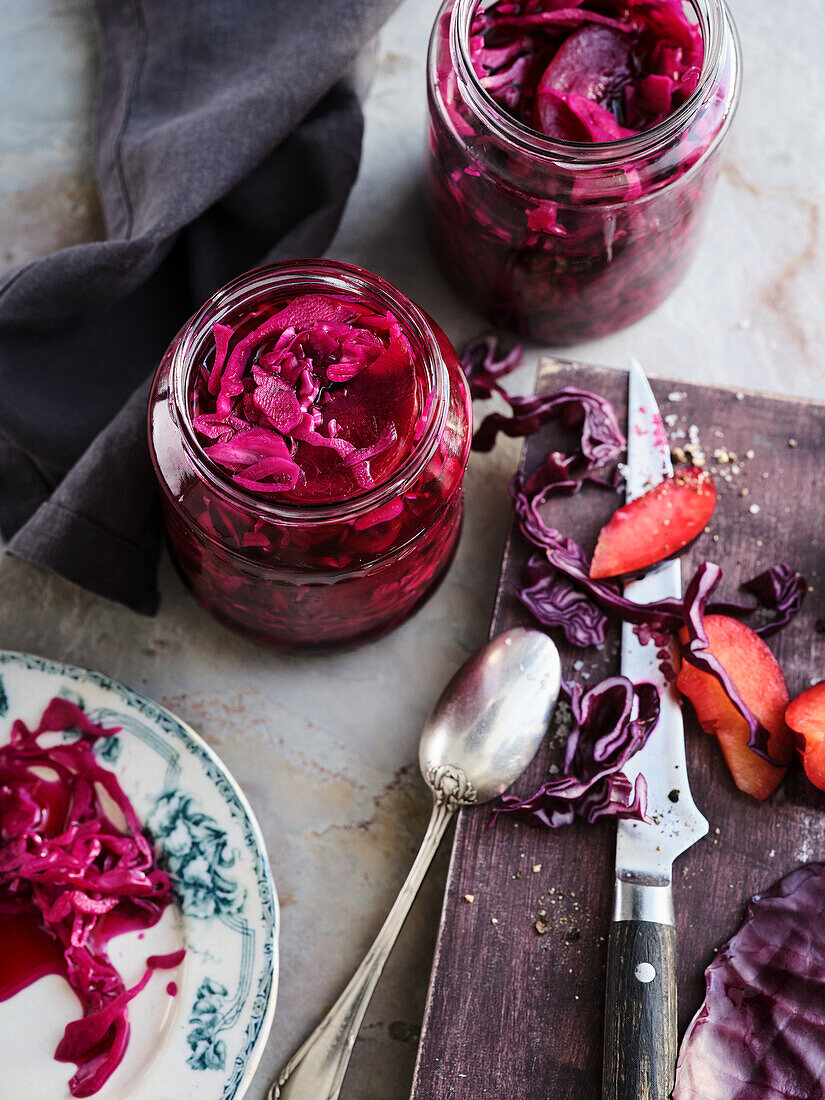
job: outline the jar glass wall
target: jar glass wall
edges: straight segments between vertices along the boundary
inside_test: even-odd
[[[704,39],[704,62],[697,88],[677,110],[647,131],[615,141],[583,143],[548,138],[518,121],[486,92],[472,65],[470,43],[472,23],[479,0],[445,0],[431,37],[428,76],[430,123],[428,147],[427,217],[430,242],[447,277],[469,304],[503,327],[559,346],[607,334],[636,321],[660,304],[682,279],[694,254],[740,90],[741,62],[737,35],[724,0],[689,0]]]
[[[402,622],[431,594],[452,560],[461,527],[464,477],[471,439],[471,406],[459,360],[441,330],[395,288],[370,272],[330,261],[308,260],[272,265],[247,274],[219,291],[187,324],[171,344],[155,376],[149,407],[150,450],[161,490],[167,538],[176,567],[200,604],[217,619],[256,642],[292,648],[352,644],[377,636]],[[267,317],[284,302],[304,295],[325,295],[354,302],[377,317],[391,315],[399,323],[413,358],[418,390],[418,414],[403,459],[380,483],[359,488],[345,499],[318,502],[287,499],[288,495],[249,491],[213,460],[195,428],[199,386],[215,353],[214,324],[241,332],[245,317]]]

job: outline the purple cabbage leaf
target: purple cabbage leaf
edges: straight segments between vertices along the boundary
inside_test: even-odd
[[[777,1100],[781,1097],[814,1099],[824,1097],[823,1074],[825,1059],[825,925],[821,918],[825,907],[825,863],[811,863],[797,869],[752,902],[744,924],[706,969],[706,999],[684,1036],[678,1059],[674,1100]]]

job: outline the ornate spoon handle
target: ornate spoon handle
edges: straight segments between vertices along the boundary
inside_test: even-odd
[[[442,795],[434,806],[422,844],[407,878],[377,937],[344,991],[322,1022],[294,1054],[270,1089],[269,1100],[337,1100],[356,1038],[375,987],[445,831],[457,808],[456,799]]]

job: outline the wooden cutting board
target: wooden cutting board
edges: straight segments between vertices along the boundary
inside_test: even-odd
[[[606,940],[613,893],[615,826],[608,822],[549,831],[503,820],[489,829],[489,808],[462,812],[457,828],[412,1095],[414,1100],[592,1100],[600,1097]],[[769,642],[784,669],[792,697],[825,675],[825,637],[814,629],[825,608],[819,580],[825,573],[825,510],[821,501],[825,469],[825,405],[651,379],[675,448],[697,440],[719,488],[719,504],[710,530],[683,559],[683,577],[708,557],[723,566],[722,598],[735,598],[738,583],[783,559],[802,570],[812,589],[795,624]],[[780,791],[761,805],[736,790],[714,739],[701,732],[689,706],[684,707],[690,780],[695,799],[710,822],[710,834],[676,862],[674,871],[680,1035],[704,998],[704,967],[742,921],[749,898],[804,861],[825,858],[825,796],[809,784],[795,765]],[[570,384],[593,390],[611,399],[623,424],[626,416],[626,373],[544,359],[536,387],[542,392]],[[598,530],[620,501],[610,494],[593,490],[553,505],[553,523],[578,538],[591,553]],[[529,550],[519,532],[510,530],[490,635],[532,620],[513,595]],[[559,641],[565,676],[594,684],[618,670],[618,630],[601,652],[575,650]],[[560,752],[551,735],[515,791],[525,796],[539,787]],[[549,448],[565,447],[563,431],[553,425],[527,442],[522,462],[529,473]],[[545,934],[535,928],[544,910]]]

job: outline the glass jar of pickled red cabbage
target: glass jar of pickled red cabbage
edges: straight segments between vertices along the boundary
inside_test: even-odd
[[[558,346],[605,335],[639,320],[661,303],[680,282],[694,255],[740,92],[741,62],[737,33],[724,0],[662,0],[659,12],[655,0],[588,0],[574,5],[548,0],[500,0],[492,5],[474,0],[445,0],[432,32],[428,72],[429,112],[427,215],[429,239],[444,271],[460,295],[497,325]],[[622,52],[622,21],[635,15],[646,22],[640,38],[652,71],[632,81],[641,61]],[[665,10],[678,23],[675,41],[654,44],[650,37],[662,26]],[[534,45],[539,35],[541,51],[550,48],[551,64],[537,68]],[[619,123],[604,104],[631,115],[637,131]]]
[[[274,264],[246,274],[217,292],[175,337],[157,371],[149,405],[150,451],[161,490],[167,540],[178,570],[199,603],[219,621],[258,643],[291,648],[323,648],[366,641],[402,623],[433,592],[452,560],[461,528],[464,478],[471,440],[471,406],[459,359],[443,333],[419,308],[383,279],[355,267],[323,259]]]

